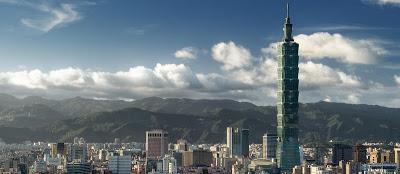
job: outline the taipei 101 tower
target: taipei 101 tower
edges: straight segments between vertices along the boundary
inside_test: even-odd
[[[287,5],[287,15],[284,26],[284,36],[283,40],[278,47],[279,54],[278,61],[278,78],[277,101],[277,131],[278,141],[276,154],[278,167],[280,168],[282,173],[291,173],[293,167],[300,164],[299,143],[298,136],[299,132],[298,103],[299,92],[298,89],[299,83],[298,74],[299,70],[298,66],[299,58],[298,54],[299,44],[295,42],[292,36],[292,26],[289,15],[289,5]]]

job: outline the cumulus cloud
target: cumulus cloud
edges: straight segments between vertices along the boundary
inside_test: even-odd
[[[400,75],[394,75],[395,82],[399,85],[400,85]]]
[[[381,57],[383,55],[387,54],[387,51],[377,45],[374,41],[370,40],[357,40],[346,37],[340,34],[333,34],[322,32],[309,35],[301,34],[294,37],[294,38],[300,45],[299,55],[307,59],[314,59],[333,58],[341,62],[355,64],[372,64],[377,62],[377,58]]]
[[[274,97],[277,79],[277,68],[278,64],[276,59],[277,55],[276,50],[278,43],[273,43],[268,47],[263,49],[264,56],[261,58],[257,58],[253,57],[248,49],[242,46],[238,46],[233,41],[228,43],[219,43],[212,48],[212,52],[217,52],[216,50],[223,50],[223,55],[237,55],[237,47],[240,47],[240,50],[246,50],[248,57],[246,63],[240,64],[240,66],[230,66],[228,59],[219,59],[218,62],[222,62],[222,67],[225,72],[225,76],[232,80],[238,81],[253,87],[253,89],[259,89],[263,88],[263,92],[270,97]],[[310,60],[304,62],[300,62],[299,67],[300,90],[324,90],[328,88],[363,88],[364,84],[361,82],[361,78],[356,75],[349,74],[339,69],[328,66],[321,63],[317,63]],[[224,49],[227,47],[232,47],[236,49]],[[320,101],[324,96],[319,95]],[[218,56],[225,58],[230,56]],[[219,44],[218,49],[215,47]]]
[[[111,72],[86,70],[72,67],[45,72],[38,69],[9,72],[0,72],[0,89],[13,89],[39,91],[45,93],[51,93],[57,91],[63,93],[71,93],[74,95],[85,95],[89,92],[91,97],[104,98],[110,97],[111,98],[144,97],[153,96],[155,95],[169,97],[195,97],[212,95],[212,93],[219,93],[221,96],[233,91],[249,89],[252,87],[244,83],[230,79],[222,75],[213,73],[209,74],[196,74],[188,67],[183,64],[158,64],[153,68],[147,68],[143,66],[139,66],[133,67],[126,71]]]
[[[184,48],[177,50],[174,54],[174,55],[176,58],[187,59],[195,59],[197,58],[197,54],[198,50],[193,47],[184,47]]]
[[[247,48],[232,42],[215,44],[212,48],[213,58],[221,64],[222,71],[216,72],[193,72],[189,66],[182,64],[157,64],[152,68],[141,66],[136,66],[123,71],[112,72],[75,68],[71,67],[47,71],[25,68],[21,70],[5,72],[0,72],[0,91],[12,94],[56,96],[63,95],[67,97],[78,96],[107,99],[129,98],[134,99],[152,96],[171,97],[206,98],[226,98],[253,102],[257,104],[275,104],[276,98],[277,66],[276,53],[273,48],[277,45],[263,49],[264,55],[255,58]],[[374,82],[369,82],[354,74],[342,70],[341,66],[332,67],[324,63],[305,59],[299,63],[300,97],[300,102],[313,102],[321,100],[335,102],[362,103],[380,104],[387,106],[400,107],[398,100],[400,92],[398,86],[387,86]],[[395,74],[394,79],[400,85],[400,76]]]
[[[345,87],[360,87],[361,83],[358,76],[352,75],[347,74],[342,71],[334,69],[330,67],[319,63],[315,63],[308,60],[307,62],[299,64],[299,80],[302,82],[299,84],[306,88],[309,87],[326,87],[330,86]]]
[[[360,101],[360,95],[358,94],[351,94],[347,96],[346,101],[347,103],[358,104]]]
[[[354,64],[373,64],[377,62],[379,58],[384,56],[388,54],[388,51],[383,48],[375,41],[370,39],[358,40],[346,37],[340,34],[332,34],[325,32],[318,32],[310,35],[302,34],[298,35],[294,37],[295,41],[300,44],[299,51],[299,56],[307,60],[316,60],[329,58],[330,59],[334,59],[338,61],[343,63]],[[270,54],[276,56],[277,54],[277,43],[272,43],[267,47],[262,49],[263,53]]]
[[[240,45],[237,45],[233,42],[231,41],[226,43],[222,42],[217,44],[212,47],[212,57],[217,61],[223,64],[223,69],[227,70],[231,70],[237,68],[243,68],[249,65],[250,65],[252,56],[249,50]]]
[[[330,96],[325,96],[325,99],[324,97],[323,101],[328,102],[332,102],[332,97]]]

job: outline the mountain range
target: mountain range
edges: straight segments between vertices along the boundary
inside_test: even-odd
[[[166,129],[170,134],[170,140],[174,141],[180,138],[184,138],[194,143],[213,143],[224,142],[226,127],[231,126],[250,128],[250,142],[261,143],[261,136],[268,131],[274,133],[276,124],[276,108],[272,106],[259,106],[246,102],[239,102],[232,100],[200,100],[171,98],[165,99],[157,97],[146,98],[129,102],[120,100],[95,100],[78,97],[62,100],[51,100],[36,96],[26,97],[21,99],[5,94],[0,94],[0,138],[7,143],[27,141],[71,141],[75,137],[83,137],[89,142],[110,142],[117,137],[126,142],[133,141],[144,142],[145,131],[156,128]],[[314,103],[300,104],[299,112],[300,122],[300,139],[302,143],[325,143],[331,140],[348,142],[377,141],[400,141],[400,108],[389,108],[372,105],[361,105],[325,102]]]

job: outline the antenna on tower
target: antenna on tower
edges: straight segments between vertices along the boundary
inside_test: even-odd
[[[287,3],[287,18],[291,17],[289,15],[289,9],[290,11],[289,7],[289,3]]]

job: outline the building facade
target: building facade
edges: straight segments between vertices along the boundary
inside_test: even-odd
[[[131,174],[132,162],[131,156],[113,156],[109,162],[108,165],[108,169],[114,174]]]
[[[152,159],[162,159],[164,156],[168,151],[168,132],[167,132],[163,130],[154,130],[150,131],[146,131],[146,157]]]
[[[277,135],[272,133],[266,133],[263,137],[263,154],[262,154],[264,159],[268,159],[271,160],[276,158],[276,153],[277,139]]]
[[[353,160],[356,162],[364,164],[367,163],[367,151],[365,146],[360,144],[358,145],[353,146]]]
[[[71,156],[71,160],[74,161],[87,162],[88,160],[88,155],[87,146],[84,144],[75,144],[71,146],[71,153],[70,151]]]
[[[247,129],[240,128],[228,127],[227,130],[227,142],[228,152],[231,157],[234,156],[241,156],[248,157],[249,155],[249,130]]]
[[[343,144],[334,144],[332,150],[332,163],[336,165],[340,164],[339,163],[339,161],[345,161],[343,162],[351,161],[353,159],[352,152],[353,154],[353,150],[352,146],[347,145]]]
[[[92,172],[92,168],[91,163],[87,162],[71,162],[73,163],[68,163],[66,166],[67,174],[91,174]]]
[[[183,152],[183,166],[188,167],[208,167],[212,165],[213,161],[213,157],[211,152],[206,150],[198,149],[199,150],[187,151]]]
[[[394,148],[394,154],[395,158],[394,162],[399,165],[400,165],[400,147],[398,148]]]
[[[277,134],[278,138],[276,155],[279,168],[280,168],[283,173],[291,173],[293,167],[300,164],[299,140],[298,139],[299,126],[298,109],[299,105],[298,100],[299,93],[298,88],[299,83],[298,74],[299,70],[298,65],[299,58],[298,53],[299,45],[294,40],[292,36],[292,24],[290,23],[289,10],[289,5],[287,11],[287,15],[284,27],[284,37],[283,42],[280,43],[278,47],[279,54],[278,61],[278,69],[277,110]]]

